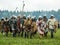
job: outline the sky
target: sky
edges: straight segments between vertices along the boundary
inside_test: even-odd
[[[24,11],[35,11],[42,10],[46,11],[47,9],[47,11],[52,10],[56,10],[60,9],[60,0],[24,0],[25,1],[24,3],[25,3]],[[14,11],[16,8],[17,6],[17,10],[20,11],[22,10],[22,5],[23,3],[22,2],[23,0],[4,0],[0,0],[0,10],[5,10]]]

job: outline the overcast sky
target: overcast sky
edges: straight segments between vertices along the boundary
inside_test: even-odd
[[[23,1],[25,1],[25,6],[24,11],[30,11],[43,10],[55,10],[60,9],[60,0],[25,0]],[[23,0],[5,0],[0,0],[0,9],[3,10],[8,10],[12,11],[10,10],[14,11],[16,8],[17,7],[19,8],[17,10],[21,11],[22,7],[22,2]]]

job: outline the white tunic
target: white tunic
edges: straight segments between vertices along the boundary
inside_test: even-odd
[[[43,23],[42,22],[37,20],[36,25],[37,25],[38,33],[40,34],[44,34],[44,31],[41,30],[44,30],[43,25]],[[40,25],[38,24],[41,23]]]
[[[54,25],[56,21],[55,19],[50,19],[48,20],[49,26],[50,29],[54,29]]]

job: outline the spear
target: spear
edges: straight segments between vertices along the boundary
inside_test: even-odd
[[[22,12],[22,15],[24,15],[24,10],[25,4],[23,0]]]

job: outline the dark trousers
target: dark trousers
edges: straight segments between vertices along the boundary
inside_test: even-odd
[[[31,39],[34,34],[33,32],[30,32],[30,37]]]
[[[17,32],[19,37],[20,36],[20,32],[21,32],[20,28],[16,29],[19,30]]]
[[[7,35],[5,36],[8,36],[8,32],[4,33]]]
[[[29,38],[30,36],[30,31],[26,31],[24,35],[26,37],[24,38]]]
[[[44,32],[44,36],[47,37],[47,33],[49,32]]]
[[[28,38],[27,32],[24,32],[24,38]]]
[[[4,31],[4,30],[3,28],[1,31],[2,35]]]
[[[51,38],[55,37],[54,36],[53,33],[54,33],[54,29],[50,29],[51,33]]]
[[[20,32],[18,32],[18,36],[20,36]]]
[[[16,30],[14,30],[13,33],[13,37],[16,37]]]
[[[33,32],[32,30],[30,33],[30,38],[32,38],[37,32],[38,31]]]
[[[24,30],[22,27],[21,34],[21,38],[22,36],[23,38]]]

